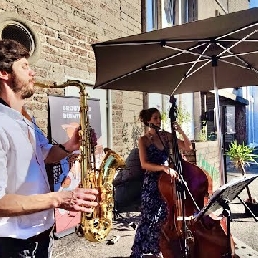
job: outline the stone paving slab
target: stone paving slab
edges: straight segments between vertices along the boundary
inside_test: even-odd
[[[249,246],[245,244],[245,243],[234,237],[234,239],[236,246],[236,254],[241,258],[258,258],[258,252],[253,249]]]

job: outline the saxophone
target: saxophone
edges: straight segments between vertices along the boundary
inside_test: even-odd
[[[118,168],[122,168],[125,167],[125,161],[115,152],[107,148],[104,149],[105,155],[98,170],[96,169],[95,152],[95,145],[92,140],[92,135],[93,131],[90,126],[88,116],[88,110],[87,99],[88,95],[86,92],[86,84],[76,80],[69,80],[61,85],[57,85],[49,86],[38,83],[34,85],[45,88],[64,88],[70,86],[75,86],[79,88],[80,94],[80,128],[79,132],[81,140],[79,160],[80,164],[80,176],[81,178],[79,187],[86,188],[93,188],[98,189],[98,195],[97,200],[100,204],[94,209],[93,213],[81,213],[80,223],[76,230],[76,231],[79,236],[83,236],[88,240],[92,242],[99,242],[105,240],[107,236],[112,228],[114,202],[113,189],[113,180]]]

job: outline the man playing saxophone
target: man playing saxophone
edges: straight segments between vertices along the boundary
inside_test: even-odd
[[[24,109],[24,101],[32,96],[34,92],[34,82],[35,73],[30,67],[27,59],[29,55],[28,51],[20,44],[13,40],[0,40],[0,257],[34,257],[46,258],[51,256],[52,236],[52,230],[54,222],[54,208],[63,208],[71,211],[92,212],[94,208],[97,204],[96,200],[97,190],[91,189],[78,188],[73,191],[51,192],[49,185],[45,168],[45,164],[56,162],[64,158],[75,150],[78,150],[80,145],[80,138],[77,128],[72,137],[67,142],[62,145],[50,145],[41,130],[35,125],[30,117]]]

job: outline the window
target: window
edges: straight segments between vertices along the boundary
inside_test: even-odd
[[[17,22],[11,22],[8,24],[2,29],[1,36],[2,39],[12,39],[17,41],[24,45],[28,50],[31,54],[35,51],[35,45],[34,40],[32,34],[27,27],[22,24]]]
[[[182,9],[183,9],[183,23],[185,23],[197,20],[198,19],[197,12],[197,5],[196,0],[184,0],[183,3],[184,5]]]
[[[159,0],[146,0],[146,32],[154,30],[158,28],[158,6],[157,1]]]
[[[176,24],[176,16],[175,18],[176,12],[175,13],[176,7],[176,1],[174,0],[165,0],[163,1],[162,14],[162,27],[168,27],[172,26]]]
[[[39,55],[39,41],[36,35],[30,27],[28,22],[19,17],[16,13],[9,13],[7,12],[0,15],[0,39],[12,39],[17,41],[26,47],[30,54],[30,63],[37,60]]]
[[[162,27],[169,27],[174,25],[178,25],[196,20],[197,20],[197,5],[196,0],[183,0],[179,1],[173,0],[162,0],[161,2],[162,16]]]

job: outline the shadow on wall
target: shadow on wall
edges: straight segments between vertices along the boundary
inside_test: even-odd
[[[142,185],[143,181],[144,170],[141,168],[139,156],[139,148],[134,148],[136,149],[132,149],[126,160],[126,165],[125,169],[119,171],[113,182],[115,192],[114,196],[116,209],[120,212],[139,211],[140,206],[141,192]]]

